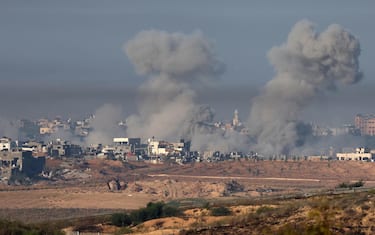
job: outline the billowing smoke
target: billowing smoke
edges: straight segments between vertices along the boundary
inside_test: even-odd
[[[124,131],[120,128],[118,124],[122,119],[123,115],[121,107],[116,106],[111,104],[105,104],[96,110],[93,120],[90,124],[92,128],[86,140],[86,145],[108,144],[112,143],[114,137],[124,137]]]
[[[186,122],[184,126],[186,135],[184,138],[192,140],[191,148],[200,151],[207,150],[224,152],[237,151],[246,151],[249,149],[248,144],[248,140],[246,136],[234,130],[225,130],[219,129],[213,124],[214,120],[214,110],[210,107],[206,105],[202,105],[197,107],[191,119]]]
[[[128,42],[125,46],[126,53],[140,75],[145,75],[150,78],[140,88],[140,100],[138,114],[130,116],[127,120],[127,132],[129,136],[138,136],[144,138],[155,136],[159,139],[174,140],[179,137],[192,141],[192,148],[198,150],[212,149],[217,150],[228,150],[234,148],[227,139],[229,134],[218,130],[212,125],[214,118],[214,112],[210,107],[195,103],[196,91],[217,80],[224,70],[224,65],[217,57],[210,42],[199,31],[189,35],[178,33],[169,33],[162,31],[151,30],[141,32],[133,39]]]
[[[125,50],[130,60],[134,65],[138,74],[150,77],[140,88],[140,100],[138,114],[130,116],[127,120],[127,132],[129,136],[139,136],[143,138],[148,138],[154,136],[160,139],[175,139],[181,137],[192,138],[195,128],[211,121],[213,116],[212,112],[206,113],[207,109],[196,104],[194,100],[196,95],[195,89],[199,86],[204,85],[213,81],[224,71],[223,63],[219,61],[214,52],[212,45],[199,31],[189,35],[180,33],[169,33],[162,31],[151,30],[141,32],[133,39],[126,43]]]
[[[331,25],[324,31],[320,33],[316,32],[313,24],[306,19],[297,23],[289,34],[287,41],[280,46],[272,48],[268,53],[268,57],[276,72],[276,76],[266,84],[261,95],[254,99],[248,123],[250,134],[256,141],[255,149],[265,154],[288,154],[304,142],[304,138],[308,131],[299,119],[302,111],[316,97],[337,88],[339,81],[343,84],[355,84],[363,77],[359,69],[358,58],[360,54],[360,45],[358,39],[339,25]]]
[[[85,144],[81,139],[81,138],[76,135],[73,134],[71,130],[58,129],[57,131],[48,135],[43,136],[43,140],[46,144],[47,143],[58,140],[59,139],[63,141],[68,141],[73,144],[78,144],[80,145]]]

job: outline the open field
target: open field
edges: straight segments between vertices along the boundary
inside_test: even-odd
[[[306,161],[239,161],[212,163],[196,163],[185,165],[178,165],[169,163],[154,165],[137,162],[133,163],[123,163],[118,161],[96,160],[64,162],[60,160],[48,160],[47,168],[55,173],[63,170],[64,174],[56,174],[53,179],[40,181],[31,186],[0,186],[0,206],[3,212],[7,210],[16,218],[19,211],[21,219],[33,214],[32,210],[48,210],[45,214],[52,215],[49,219],[77,216],[84,216],[90,213],[94,214],[109,213],[115,210],[136,209],[144,206],[150,201],[167,201],[188,198],[204,198],[214,200],[218,198],[250,198],[277,197],[283,195],[310,195],[316,192],[325,192],[333,190],[340,183],[362,180],[368,188],[375,187],[375,163],[347,161],[335,161],[331,162],[323,161],[314,162]],[[106,183],[113,178],[127,182],[127,187],[114,192],[109,191]],[[78,210],[76,213],[65,213],[70,209]],[[6,217],[6,213],[0,213],[2,217]]]
[[[162,218],[148,221],[131,229],[137,234],[146,234],[150,235],[167,234],[178,234],[182,235],[197,234],[224,234],[228,235],[233,234],[278,234],[282,235],[319,234],[375,234],[375,208],[374,204],[375,194],[374,190],[369,192],[353,193],[334,195],[318,196],[300,199],[275,200],[259,201],[258,204],[244,205],[232,204],[225,207],[230,211],[230,215],[212,216],[212,208],[197,208],[184,211],[184,217],[178,217]]]

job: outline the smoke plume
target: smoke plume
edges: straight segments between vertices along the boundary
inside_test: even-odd
[[[168,33],[163,31],[151,30],[141,32],[125,44],[125,52],[133,64],[138,74],[150,77],[140,88],[140,97],[138,109],[138,114],[130,116],[127,120],[127,132],[129,136],[138,136],[144,138],[148,138],[155,136],[159,139],[177,138],[182,137],[193,138],[194,126],[212,121],[213,113],[210,111],[207,117],[206,109],[195,103],[196,88],[215,81],[224,70],[224,65],[217,57],[214,52],[212,44],[199,31],[189,35],[180,33]]]
[[[122,131],[118,124],[122,119],[123,115],[121,107],[116,106],[111,104],[105,104],[95,111],[94,118],[90,124],[92,129],[92,130],[89,134],[86,139],[86,145],[108,144],[112,143],[114,137],[120,137],[124,136],[124,131]]]
[[[8,137],[13,139],[17,139],[19,134],[18,127],[14,125],[11,121],[7,120],[6,118],[0,117],[0,137],[4,137],[2,136]]]
[[[254,99],[248,123],[250,134],[256,140],[255,149],[265,154],[287,154],[304,142],[304,138],[307,132],[299,119],[302,111],[317,96],[336,89],[339,83],[346,84],[355,84],[362,78],[362,74],[359,70],[358,58],[360,54],[360,45],[358,39],[339,25],[331,25],[324,31],[320,33],[315,31],[314,24],[306,20],[299,22],[294,26],[289,34],[286,42],[280,46],[272,48],[268,53],[268,57],[276,72],[276,76],[266,84],[261,95]]]

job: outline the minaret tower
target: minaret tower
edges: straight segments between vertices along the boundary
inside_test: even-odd
[[[238,115],[238,111],[237,108],[234,112],[234,116],[232,121],[232,125],[235,127],[239,126],[239,122],[240,124]]]

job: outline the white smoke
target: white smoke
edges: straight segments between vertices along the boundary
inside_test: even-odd
[[[90,125],[92,129],[86,139],[86,145],[109,144],[113,142],[113,137],[121,137],[125,135],[124,131],[120,128],[118,124],[122,119],[123,115],[121,107],[116,106],[111,104],[105,104],[97,109],[94,115],[94,117]]]
[[[317,96],[337,88],[337,83],[356,84],[362,77],[359,67],[358,58],[360,54],[360,45],[358,39],[339,25],[331,25],[324,31],[320,33],[316,32],[313,23],[304,20],[297,23],[290,32],[286,43],[271,49],[267,55],[276,72],[276,76],[266,84],[261,95],[254,99],[248,123],[250,134],[256,140],[255,149],[265,154],[287,154],[299,145],[303,144],[305,131],[303,125],[300,125],[299,119],[302,111]]]

